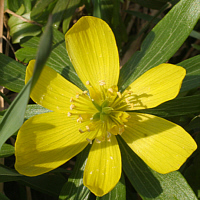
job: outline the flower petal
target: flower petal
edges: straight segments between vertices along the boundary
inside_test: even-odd
[[[154,170],[158,172],[163,174],[171,172],[179,169],[180,167],[186,160],[195,150],[198,147],[193,139],[184,129],[177,125],[171,122],[161,118],[152,115],[139,113],[129,113],[131,117],[128,122],[125,131],[121,136],[127,143],[136,154],[150,167]]]
[[[118,50],[116,44],[115,38],[112,31],[108,25],[102,20],[95,17],[87,16],[82,18],[65,34],[66,46],[67,50],[72,63],[79,77],[86,86],[90,89],[88,83],[95,89],[101,90],[100,82],[102,84],[105,82],[106,85],[103,87],[110,88],[114,85],[117,85],[119,76],[119,59]]]
[[[118,182],[121,176],[121,156],[119,148],[118,143],[115,136],[112,136],[109,142],[106,140],[100,143],[94,142],[90,151],[86,166],[84,172],[83,182],[85,186],[89,188],[96,196],[102,196],[111,191],[115,186]]]
[[[75,103],[79,105],[77,107],[76,105],[76,109],[72,110],[76,113],[82,113],[84,110],[86,114],[86,112],[96,110],[88,96],[88,98],[82,98],[80,103],[80,99],[77,99],[76,96],[78,94],[82,94],[82,90],[81,90],[73,84],[68,81],[55,71],[49,67],[45,66],[39,78],[30,95],[33,100],[34,101],[38,104],[42,105],[44,107],[53,111],[65,113],[71,112],[71,111],[70,107],[72,103],[72,99],[74,99]],[[25,82],[26,84],[31,77],[33,72],[35,61],[36,60],[31,60],[28,65],[26,71],[26,75]]]
[[[85,129],[87,122],[77,123],[72,117],[68,117],[67,114],[51,112],[34,116],[25,122],[20,129],[18,133],[16,142],[15,147],[16,160],[15,167],[18,172],[25,175],[30,176],[34,176],[42,174],[56,168],[64,163],[84,149],[87,146],[88,142],[86,138],[93,139],[95,134],[91,132],[80,133],[78,129]]]
[[[130,99],[128,98],[129,102],[134,104],[133,105],[132,107],[127,107],[127,110],[136,110],[150,108],[155,107],[162,103],[172,99],[176,97],[179,93],[183,78],[185,77],[186,71],[185,69],[179,66],[174,65],[170,64],[162,64],[158,66],[151,69],[146,72],[130,85],[128,89],[132,91],[131,97]]]

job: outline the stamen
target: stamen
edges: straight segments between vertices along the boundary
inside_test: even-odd
[[[122,96],[120,92],[117,92],[118,97],[121,98],[122,98]]]
[[[91,144],[92,144],[92,140],[88,138],[86,138],[87,141]]]
[[[127,104],[131,104],[130,103],[127,97],[125,100]]]
[[[84,133],[84,131],[80,129],[79,130],[80,133]]]
[[[111,133],[109,132],[107,132],[107,137],[108,139],[111,138]]]
[[[134,92],[130,90],[126,90],[127,95],[128,94],[132,94]]]
[[[82,94],[87,94],[89,92],[86,90],[82,92],[84,93]]]
[[[105,80],[100,80],[99,83],[101,86],[106,85]]]
[[[68,115],[69,118],[72,114],[70,112],[69,111],[67,115]]]
[[[74,107],[75,109],[75,105],[73,104],[70,105],[70,110],[73,110]]]
[[[134,109],[134,104],[132,103],[130,103],[131,109]]]
[[[90,85],[90,82],[88,81],[86,81],[86,85]]]
[[[100,140],[96,138],[96,143],[101,143],[101,141]]]
[[[76,98],[79,98],[79,94],[76,94]]]
[[[87,131],[90,132],[90,130],[89,126],[86,126]]]
[[[111,93],[113,93],[114,92],[112,88],[110,88],[107,90]]]
[[[77,120],[78,123],[81,123],[83,120],[84,119],[80,116]]]
[[[73,98],[71,96],[70,102],[73,102]]]

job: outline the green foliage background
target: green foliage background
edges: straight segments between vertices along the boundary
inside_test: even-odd
[[[101,18],[107,22],[114,32],[119,50],[122,67],[120,74],[119,88],[122,92],[128,85],[149,69],[165,62],[176,64],[185,68],[187,72],[178,97],[155,108],[139,111],[163,117],[180,125],[191,134],[199,146],[200,143],[200,57],[199,53],[200,45],[200,25],[199,21],[200,15],[200,0],[120,0],[5,0],[3,9],[5,13],[4,36],[11,37],[9,50],[7,41],[3,42],[3,51],[0,55],[0,85],[8,89],[0,93],[6,107],[0,112],[0,155],[1,159],[0,172],[0,199],[31,199],[35,200],[42,199],[96,200],[157,199],[172,199],[184,200],[200,198],[200,155],[199,148],[178,171],[163,175],[152,170],[128,147],[120,137],[117,138],[121,149],[123,169],[121,180],[110,193],[102,197],[95,197],[83,184],[82,178],[90,146],[66,164],[46,174],[35,177],[28,177],[21,175],[14,170],[14,143],[17,132],[23,121],[35,115],[50,111],[29,101],[29,96],[31,88],[35,83],[45,63],[59,73],[68,80],[84,90],[84,86],[76,74],[68,56],[65,46],[64,35],[67,31],[81,16],[90,15]],[[30,60],[37,58],[35,74],[26,86],[24,83],[26,65]],[[19,93],[15,99],[11,98],[17,93]]]

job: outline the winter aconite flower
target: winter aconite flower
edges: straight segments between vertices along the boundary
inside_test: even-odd
[[[119,134],[136,154],[149,166],[156,171],[160,173],[167,173],[179,169],[180,167],[196,148],[196,144],[189,134],[179,126],[162,118],[152,115],[134,112],[129,112],[135,110],[151,108],[176,97],[180,89],[182,81],[186,73],[184,68],[170,64],[162,64],[149,70],[131,84],[124,92],[120,93],[117,86],[120,70],[118,52],[114,36],[108,25],[100,19],[93,17],[82,17],[67,33],[65,37],[66,41],[66,46],[69,56],[78,76],[85,85],[87,90],[83,91],[50,68],[45,66],[40,77],[31,94],[31,98],[37,103],[53,111],[48,113],[37,115],[27,120],[22,126],[19,131],[16,142],[16,162],[15,167],[19,173],[29,176],[36,176],[42,174],[58,167],[76,155],[88,145],[92,145],[84,172],[83,182],[96,196],[102,196],[111,191],[120,179],[122,167],[120,150],[116,137]],[[31,78],[34,65],[34,61],[31,61],[27,67],[26,76],[26,82]]]

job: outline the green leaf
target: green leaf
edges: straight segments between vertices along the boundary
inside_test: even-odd
[[[12,10],[13,12],[17,12],[23,3],[23,7],[24,6],[26,12],[30,12],[31,10],[31,0],[16,0],[18,1],[14,0],[7,0],[7,5],[8,9]]]
[[[169,60],[175,53],[180,47],[188,36],[194,27],[200,16],[200,7],[199,0],[182,0],[174,6],[168,13],[152,30],[148,35],[142,44],[141,51],[135,53],[122,69],[120,74],[119,85],[120,90],[123,90],[136,79],[145,72],[151,68],[156,66]]]
[[[25,118],[24,116],[25,120],[26,120],[36,115],[49,112],[53,112],[39,105],[35,104],[29,104],[31,105],[27,105],[25,114]]]
[[[126,192],[125,181],[124,176],[122,171],[122,174],[120,180],[117,184],[112,191],[102,197],[100,197],[98,198],[97,196],[97,200],[126,200]]]
[[[0,72],[1,76],[0,81],[0,85],[1,85],[7,88],[12,91],[17,92],[19,92],[24,86],[25,73],[26,67],[22,64],[5,55],[0,53]]]
[[[69,27],[70,22],[75,11],[79,6],[81,1],[82,0],[68,0],[69,2],[66,12],[64,13],[64,17],[62,18],[64,18],[62,26],[63,30],[63,33],[66,33]]]
[[[121,149],[123,169],[129,180],[134,187],[143,199],[146,200],[174,199],[188,200],[189,199],[197,200],[196,196],[180,172],[177,171],[166,174],[160,174],[154,171],[147,166],[126,144],[121,137],[117,137]]]
[[[23,88],[21,91],[9,107],[3,117],[0,126],[0,149],[6,140],[18,130],[23,123],[24,119],[24,115],[26,110],[26,106],[28,102],[31,88],[35,85],[36,82],[49,55],[51,50],[52,38],[52,32],[51,19],[47,25],[46,30],[41,38],[41,39],[37,56],[35,66],[34,72],[33,76],[29,81]]]
[[[42,15],[44,11],[49,5],[50,4],[54,1],[56,0],[43,0],[41,1],[39,0],[34,6],[31,12],[31,19],[35,21],[37,21],[38,18],[42,16],[40,15]]]
[[[0,165],[0,182],[4,182],[17,181],[22,184],[30,187],[36,190],[40,191],[49,195],[58,196],[60,191],[66,180],[63,176],[59,175],[50,174],[46,174],[34,177],[27,177],[23,175],[20,174],[14,170],[7,168],[4,166]]]
[[[185,78],[184,78],[180,92],[185,92],[198,87],[200,86],[200,55],[198,55],[194,57],[186,60],[176,65],[181,66],[185,68],[187,73]]]
[[[22,38],[28,36],[35,36],[41,33],[41,27],[37,25],[26,22],[15,16],[11,16],[8,21],[8,23],[10,30],[10,34],[12,37],[12,43],[19,43]],[[26,18],[26,19],[30,20],[30,12],[22,15],[22,17]],[[19,10],[18,10],[17,14],[21,15],[24,11],[23,4]]]
[[[60,0],[58,0],[52,12],[53,16],[53,27],[57,29],[58,29],[62,19],[63,19],[63,16],[66,11],[67,13],[67,8],[69,4],[70,0],[64,0],[66,1]]]
[[[59,196],[59,199],[62,200],[86,200],[89,198],[90,192],[88,188],[83,185],[83,174],[87,160],[88,154],[91,147],[89,144],[77,157],[76,164],[71,175],[70,176],[67,183],[64,185]]]
[[[146,113],[156,115],[162,117],[168,117],[177,116],[186,115],[194,113],[199,113],[200,111],[200,106],[199,102],[200,98],[200,95],[192,95],[194,96],[179,97],[164,103],[154,108],[141,110],[135,111],[137,112]]]
[[[8,157],[14,154],[15,153],[15,149],[12,145],[8,144],[3,144],[3,145],[0,151],[0,157]]]

